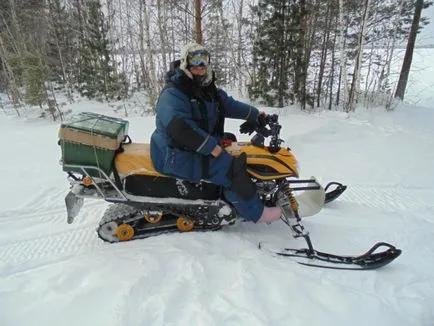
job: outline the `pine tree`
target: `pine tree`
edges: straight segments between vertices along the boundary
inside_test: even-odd
[[[106,21],[99,1],[90,1],[85,3],[86,15],[86,21],[84,35],[82,35],[81,62],[81,70],[79,73],[79,82],[78,89],[81,94],[89,98],[106,99],[111,99],[125,96],[125,79],[116,73],[116,63],[111,59],[110,44],[108,37],[108,30]]]
[[[263,0],[253,9],[259,19],[256,37],[253,49],[253,65],[256,72],[255,78],[248,86],[249,94],[252,99],[257,99],[262,100],[266,105],[282,107],[289,102],[293,102],[304,98],[301,92],[303,92],[306,67],[305,62],[303,41],[303,35],[300,31],[300,22],[302,13],[299,1],[289,1]]]
[[[34,105],[39,105],[42,109],[42,105],[47,101],[47,95],[44,83],[47,79],[47,72],[44,66],[41,61],[39,56],[29,54],[24,57],[24,68],[23,77],[25,89],[25,99],[27,104]]]
[[[206,46],[211,52],[211,59],[212,67],[215,73],[219,85],[229,85],[235,69],[231,63],[231,53],[230,42],[227,33],[227,31],[231,29],[231,24],[221,15],[222,11],[222,2],[218,3],[207,12],[207,22],[204,27],[205,31],[205,42]]]
[[[47,42],[47,57],[46,61],[51,73],[51,79],[61,86],[65,85],[69,94],[71,90],[70,80],[73,74],[74,60],[77,56],[77,50],[75,49],[74,42],[77,38],[77,34],[72,26],[71,19],[71,14],[66,8],[61,0],[48,0],[48,12],[49,30]]]

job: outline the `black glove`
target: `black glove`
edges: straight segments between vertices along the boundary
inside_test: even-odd
[[[240,125],[240,133],[245,134],[247,134],[248,132],[249,135],[253,133],[256,130],[257,124],[253,122],[252,122],[247,121]]]
[[[257,126],[261,128],[266,127],[267,123],[267,119],[268,115],[264,112],[260,112],[257,117]]]
[[[251,134],[259,128],[262,128],[266,127],[267,123],[267,119],[268,115],[264,112],[260,112],[257,117],[255,122],[251,122],[247,121],[243,123],[240,127],[240,133],[245,134]]]

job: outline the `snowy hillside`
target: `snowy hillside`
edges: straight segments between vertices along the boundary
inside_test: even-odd
[[[111,245],[99,240],[94,230],[107,205],[103,202],[87,200],[74,225],[67,225],[63,199],[69,188],[58,161],[61,153],[57,143],[58,124],[0,116],[0,127],[3,135],[0,171],[2,176],[0,218],[0,326],[99,325],[109,326],[162,325],[268,325],[334,326],[338,325],[429,326],[434,324],[434,215],[434,127],[434,109],[404,107],[392,113],[367,111],[349,117],[342,113],[304,114],[295,110],[281,118],[284,128],[282,136],[298,157],[304,178],[315,174],[323,183],[334,180],[340,181],[350,186],[343,196],[314,217],[304,220],[317,249],[340,254],[361,254],[377,241],[387,241],[401,248],[404,252],[394,263],[377,271],[344,271],[322,270],[301,266],[287,259],[273,257],[256,247],[260,240],[278,247],[304,247],[302,240],[292,239],[286,226],[281,222],[270,225],[241,224],[218,232],[175,234]],[[154,126],[154,117],[130,118],[130,133],[134,141],[147,141]],[[239,122],[231,120],[226,129],[237,130]]]

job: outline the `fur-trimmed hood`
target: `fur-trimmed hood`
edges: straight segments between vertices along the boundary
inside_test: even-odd
[[[194,42],[192,42],[183,46],[180,53],[180,68],[185,74],[187,76],[191,79],[193,79],[193,77],[191,73],[188,69],[188,54],[197,51],[204,51],[209,52],[204,46]],[[212,82],[213,78],[213,72],[211,64],[210,63],[207,67],[207,72],[203,81],[202,82],[202,86],[207,86]]]

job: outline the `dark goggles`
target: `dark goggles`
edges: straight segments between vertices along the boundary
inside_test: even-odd
[[[208,66],[210,59],[209,53],[205,51],[197,51],[188,54],[188,59],[189,65],[194,66]]]

